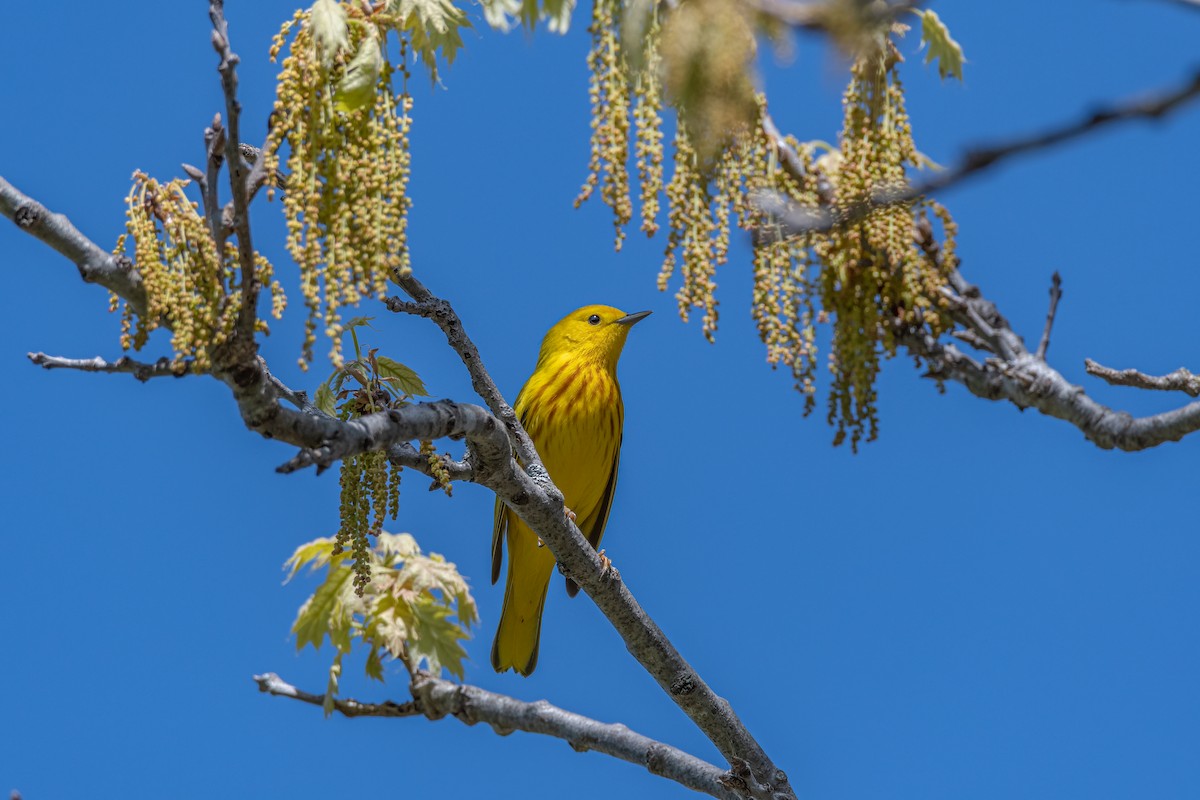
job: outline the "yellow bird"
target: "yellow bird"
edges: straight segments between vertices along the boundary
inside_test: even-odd
[[[618,471],[623,422],[623,405],[616,375],[617,363],[631,326],[652,313],[648,311],[629,314],[608,306],[589,305],[572,312],[552,327],[543,340],[535,370],[518,395],[514,408],[583,534],[598,549],[613,500]],[[498,581],[505,540],[509,549],[507,578],[501,618],[491,652],[492,665],[499,673],[511,669],[527,677],[536,667],[544,602],[555,563],[554,556],[512,511],[497,499],[495,508],[492,549],[492,584]],[[578,591],[578,586],[568,578],[566,591],[573,597]]]

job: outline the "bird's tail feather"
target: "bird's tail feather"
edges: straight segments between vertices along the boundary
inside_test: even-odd
[[[513,668],[519,674],[527,676],[533,672],[537,664],[541,622],[544,604],[555,561],[548,548],[538,547],[536,535],[522,524],[513,520],[508,529],[509,559],[505,592],[500,621],[491,652],[492,665],[499,673]]]

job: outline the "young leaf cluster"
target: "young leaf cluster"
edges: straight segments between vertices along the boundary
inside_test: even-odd
[[[947,272],[954,267],[956,226],[946,209],[935,201],[924,198],[910,204],[896,204],[873,209],[850,224],[836,225],[827,233],[807,237],[807,244],[820,264],[819,301],[823,310],[835,319],[829,362],[834,379],[829,398],[828,419],[837,429],[835,444],[849,435],[852,448],[864,437],[874,440],[878,431],[875,385],[882,357],[895,355],[897,330],[922,328],[938,336],[950,327],[940,289],[945,285]],[[881,194],[907,186],[907,171],[927,160],[915,148],[898,70],[899,55],[890,41],[881,54],[860,59],[852,68],[852,77],[843,99],[845,111],[839,149],[822,158],[816,167],[832,188],[831,204],[835,215],[851,215]],[[914,241],[914,225],[931,215],[940,221],[944,237],[942,262],[930,258]]]
[[[384,452],[372,451],[341,460],[340,472],[339,529],[334,540],[337,555],[349,548],[353,556],[354,588],[360,596],[371,582],[370,536],[377,536],[382,530],[386,517],[397,519],[402,468],[390,462]],[[406,405],[413,398],[427,395],[426,388],[417,374],[407,366],[378,353],[377,347],[363,352],[358,333],[358,328],[369,327],[370,318],[356,317],[346,324],[353,343],[354,358],[336,369],[316,391],[315,404],[324,413],[346,420]]]
[[[327,638],[334,649],[325,700],[326,715],[332,712],[345,657],[357,646],[367,649],[365,668],[367,676],[383,682],[385,661],[398,659],[410,673],[423,668],[437,675],[444,669],[461,680],[466,653],[461,643],[470,636],[470,628],[478,622],[477,608],[465,579],[458,572],[454,564],[435,553],[424,555],[411,535],[379,532],[375,545],[365,553],[375,577],[366,592],[356,592],[351,567],[346,564],[346,555],[338,550],[333,538],[320,538],[300,546],[285,563],[289,581],[304,567],[325,571],[322,582],[301,607],[292,627],[299,650],[307,644],[318,650]]]
[[[121,346],[126,350],[142,350],[151,331],[163,325],[171,329],[175,364],[181,371],[190,360],[191,368],[202,372],[211,366],[213,351],[232,336],[242,303],[242,289],[236,247],[218,248],[205,218],[198,212],[198,204],[187,197],[185,190],[191,181],[176,178],[164,184],[137,170],[127,200],[126,233],[119,238],[114,254],[124,256],[132,239],[134,259],[145,286],[147,306],[145,315],[136,314],[127,302],[122,311]],[[255,278],[272,296],[272,314],[279,319],[287,302],[281,288],[273,278],[273,268],[264,257],[255,254]],[[118,308],[118,299],[114,294],[109,308]],[[266,331],[266,324],[259,319],[257,328]]]

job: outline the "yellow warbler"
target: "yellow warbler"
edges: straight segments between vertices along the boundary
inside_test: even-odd
[[[552,327],[543,340],[535,370],[518,395],[514,408],[578,525],[593,547],[599,547],[614,495],[622,437],[623,406],[616,376],[617,363],[631,325],[650,315],[648,311],[629,314],[608,306],[590,305],[574,311]],[[492,583],[498,581],[505,539],[509,548],[507,578],[501,618],[491,653],[492,666],[500,673],[510,668],[527,677],[536,667],[543,607],[555,560],[550,550],[540,545],[538,536],[497,499],[494,513]],[[567,590],[572,597],[578,592],[578,586],[568,579]]]

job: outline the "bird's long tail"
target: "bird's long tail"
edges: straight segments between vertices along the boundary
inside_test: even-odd
[[[491,653],[492,665],[499,673],[511,668],[521,675],[527,676],[533,672],[537,664],[542,614],[548,586],[556,561],[547,547],[538,547],[538,537],[520,521],[513,519],[508,526],[507,542],[509,551],[507,577],[501,617]]]

